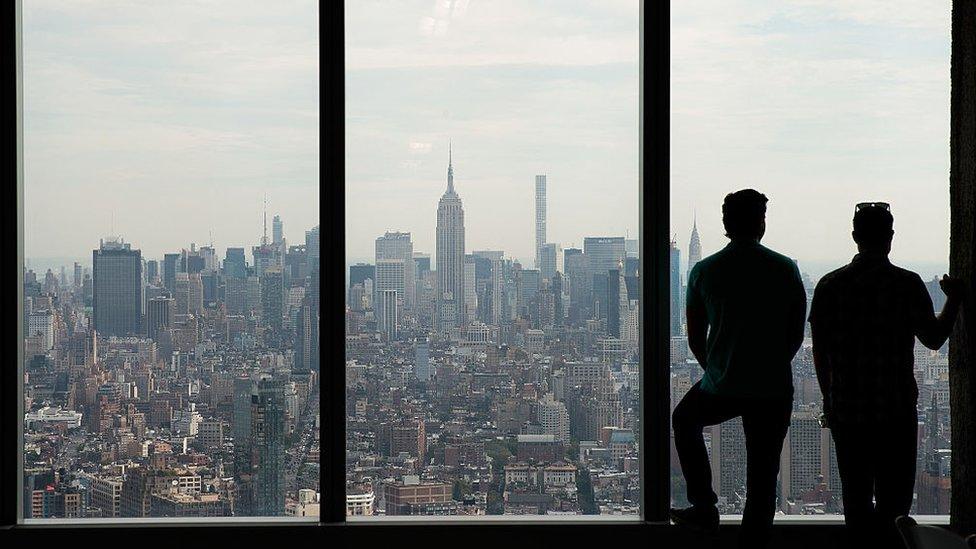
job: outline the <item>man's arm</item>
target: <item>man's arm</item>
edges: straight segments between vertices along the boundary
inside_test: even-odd
[[[707,368],[707,349],[706,342],[708,326],[707,312],[700,294],[699,283],[700,270],[697,265],[689,275],[689,280],[686,297],[686,315],[688,342],[689,348],[703,370]]]
[[[830,396],[831,392],[832,372],[829,356],[829,341],[828,336],[824,329],[823,320],[825,304],[824,304],[826,292],[819,284],[814,293],[811,305],[810,320],[813,346],[812,350],[816,374],[823,401],[823,413],[829,416],[831,405]]]
[[[939,315],[935,315],[932,300],[920,278],[917,281],[915,292],[916,296],[917,318],[916,335],[923,345],[934,350],[940,349],[945,343],[951,333],[959,308],[962,296],[963,287],[960,279],[949,277],[945,274],[940,282],[940,286],[947,297],[946,303]]]
[[[705,369],[707,365],[707,352],[706,343],[708,323],[705,308],[699,303],[693,305],[690,301],[687,306],[687,320],[688,342],[689,348],[701,367]]]
[[[792,287],[790,293],[790,318],[787,319],[790,331],[788,333],[788,351],[791,358],[795,355],[802,345],[803,341],[806,321],[806,292],[798,270],[794,264]]]

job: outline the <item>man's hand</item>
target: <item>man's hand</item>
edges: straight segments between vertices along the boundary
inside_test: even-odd
[[[940,281],[940,287],[947,297],[948,300],[954,302],[961,302],[965,288],[964,281],[959,278],[944,275]]]

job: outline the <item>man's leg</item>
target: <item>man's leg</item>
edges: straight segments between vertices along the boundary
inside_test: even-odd
[[[842,486],[845,522],[852,547],[859,547],[866,543],[870,545],[877,520],[873,500],[875,476],[875,459],[885,457],[876,455],[874,444],[876,434],[872,426],[835,422],[831,426],[831,432],[834,443]]]
[[[703,427],[717,424],[739,415],[739,411],[729,406],[726,399],[701,391],[700,382],[695,384],[676,406],[672,417],[675,447],[687,485],[687,497],[692,506],[698,508],[714,508],[718,498],[712,488],[712,478],[709,460],[703,437]]]
[[[743,517],[740,536],[740,546],[762,548],[768,543],[769,531],[774,516],[776,504],[776,489],[780,458],[784,439],[790,424],[792,409],[792,398],[786,399],[753,402],[748,412],[743,415],[743,426],[747,455],[747,497]]]
[[[883,434],[879,443],[879,455],[884,457],[878,460],[875,487],[876,514],[882,534],[888,543],[882,547],[900,547],[902,542],[894,521],[899,516],[909,514],[913,499],[917,451],[917,418],[913,413],[908,417],[892,422],[882,430]]]

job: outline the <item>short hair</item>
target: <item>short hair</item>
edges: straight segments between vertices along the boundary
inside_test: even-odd
[[[761,236],[766,212],[767,196],[753,189],[745,189],[726,195],[722,206],[723,222],[727,235],[730,239],[757,238]]]
[[[870,246],[876,246],[889,242],[893,235],[893,216],[887,208],[880,206],[866,206],[857,210],[854,215],[853,222],[853,239],[859,244]]]

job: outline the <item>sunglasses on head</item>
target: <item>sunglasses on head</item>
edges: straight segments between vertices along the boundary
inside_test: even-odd
[[[885,202],[864,202],[856,204],[855,209],[855,213],[862,209],[867,208],[882,208],[885,210],[890,211],[890,204]]]

